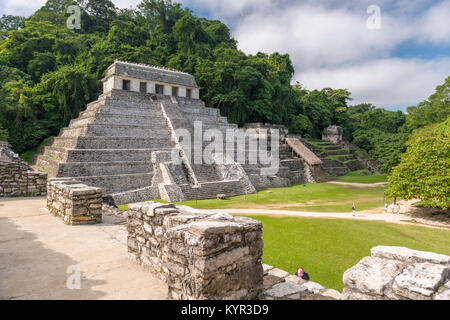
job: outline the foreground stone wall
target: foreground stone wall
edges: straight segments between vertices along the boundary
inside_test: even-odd
[[[90,224],[101,223],[102,221],[102,188],[90,187],[72,178],[52,178],[48,180],[47,189],[47,207],[50,213],[62,217],[63,221],[70,225]]]
[[[13,152],[10,145],[5,142],[0,142],[0,197],[25,196],[41,196],[46,194],[46,186],[47,174],[39,172],[32,171],[29,165]]]
[[[128,250],[130,258],[141,264],[166,281],[168,285],[169,298],[176,299],[256,299],[262,291],[263,285],[263,270],[261,262],[263,243],[262,238],[262,224],[258,221],[249,218],[239,217],[233,217],[227,214],[210,214],[200,213],[192,208],[149,202],[148,203],[130,205],[127,213],[128,225]]]
[[[408,299],[417,300],[450,300],[450,256],[443,255],[430,252],[417,251],[402,247],[395,247],[379,246],[371,249],[371,256],[365,257],[356,265],[344,273],[343,280],[345,287],[343,291],[343,299],[352,300],[404,300]]]

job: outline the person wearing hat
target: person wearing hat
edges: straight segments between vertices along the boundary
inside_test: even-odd
[[[308,273],[305,272],[302,267],[299,267],[297,271],[294,275],[295,275],[305,280],[309,280],[310,279]]]

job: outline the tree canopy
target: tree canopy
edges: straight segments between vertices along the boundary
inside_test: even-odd
[[[227,26],[221,22],[197,17],[189,10],[170,0],[143,0],[135,9],[118,10],[110,0],[49,0],[29,18],[8,16],[3,16],[0,21],[3,37],[0,42],[0,70],[2,87],[0,91],[0,122],[9,133],[9,138],[15,150],[21,153],[36,146],[50,135],[54,135],[82,110],[87,102],[95,100],[101,92],[100,80],[108,66],[116,59],[159,66],[165,66],[193,74],[201,88],[201,97],[209,107],[218,108],[223,116],[227,116],[230,122],[242,125],[249,122],[266,122],[285,125],[294,133],[300,133],[308,137],[320,137],[322,130],[327,126],[334,123],[341,124],[345,122],[350,92],[344,89],[305,90],[299,85],[291,86],[294,70],[289,55],[279,53],[248,55],[237,49],[237,43]],[[67,29],[68,6],[76,4],[81,8],[81,29]]]
[[[406,149],[408,136],[416,129],[445,120],[450,112],[448,108],[450,77],[426,101],[408,109],[409,115],[377,108],[369,103],[350,106],[351,92],[344,88],[305,89],[300,83],[292,84],[295,71],[289,55],[277,52],[249,55],[239,50],[229,28],[220,21],[197,17],[188,9],[170,0],[142,0],[136,9],[119,9],[109,0],[50,0],[30,17],[1,16],[0,23],[0,130],[8,133],[8,138],[15,151],[21,153],[34,148],[47,138],[55,135],[85,108],[86,103],[95,100],[101,93],[101,80],[108,66],[117,59],[133,62],[168,67],[193,74],[201,88],[201,99],[210,107],[220,109],[221,116],[227,116],[230,122],[240,125],[251,122],[261,122],[286,125],[291,133],[313,138],[320,138],[324,128],[332,124],[342,125],[347,140],[368,151],[383,172],[388,172],[399,163],[400,156]],[[66,10],[71,4],[81,7],[81,29],[68,29],[66,22],[70,14]]]
[[[450,77],[448,77],[442,85],[437,86],[436,91],[426,100],[413,107],[408,109],[409,114],[404,125],[400,129],[401,133],[407,137],[405,144],[407,150],[401,157],[401,161],[392,171],[386,193],[391,196],[396,195],[405,199],[420,199],[423,205],[445,209],[449,208],[450,202],[450,193],[449,189],[450,181]]]
[[[420,199],[423,205],[433,207],[439,207],[445,210],[450,207],[450,193],[449,189],[450,181],[450,117],[447,120],[437,125],[429,125],[427,129],[420,134],[413,137],[405,154],[402,155],[400,164],[393,169],[386,192],[387,196],[396,196],[406,199]]]

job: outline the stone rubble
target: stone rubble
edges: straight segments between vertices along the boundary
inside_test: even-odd
[[[47,174],[33,171],[29,165],[13,152],[10,145],[6,142],[0,141],[0,197],[29,196],[42,196],[46,195],[46,186]]]
[[[118,209],[116,206],[103,202],[102,205],[102,211],[103,215],[117,216],[118,217],[125,218],[127,217],[127,213],[126,211],[124,212]]]

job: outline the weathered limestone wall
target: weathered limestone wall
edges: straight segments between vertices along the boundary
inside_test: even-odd
[[[227,214],[211,214],[199,213],[192,208],[149,202],[144,204],[129,205],[128,214],[128,251],[131,258],[152,271],[167,282],[168,286],[169,298],[176,299],[256,299],[262,291],[263,283],[263,270],[261,262],[263,243],[262,238],[262,224],[258,221],[249,218],[239,217],[233,217]]]
[[[365,257],[356,265],[345,272],[342,280],[346,286],[343,291],[343,299],[352,300],[450,300],[450,256],[429,252],[417,251],[402,247],[377,246],[371,249],[371,256]]]
[[[47,209],[53,214],[62,217],[63,221],[70,225],[90,224],[101,223],[102,221],[102,188],[90,187],[72,178],[52,178],[48,180],[47,189]]]
[[[0,142],[0,197],[23,196],[41,196],[46,194],[46,187],[47,173],[35,172],[31,170],[30,166],[11,150],[11,146],[5,142]]]

